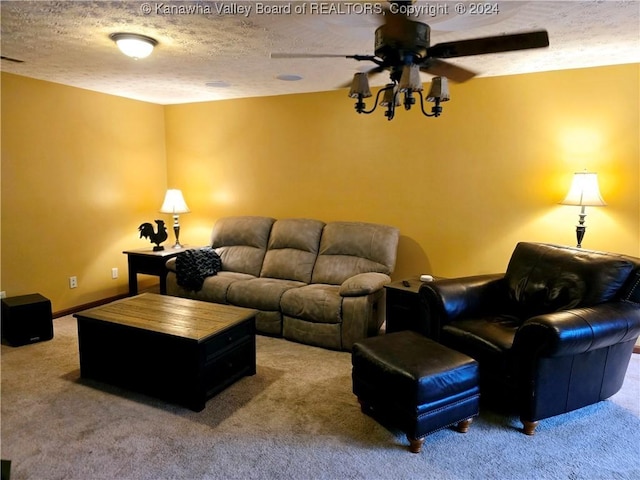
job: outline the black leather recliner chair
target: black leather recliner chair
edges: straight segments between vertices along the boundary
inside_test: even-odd
[[[526,434],[533,435],[539,420],[574,410],[604,400],[617,392],[622,385],[635,342],[640,334],[640,258],[555,245],[523,242],[517,245],[505,273],[442,280],[421,285],[420,293],[426,324],[420,327],[434,339],[477,360],[480,365],[480,383],[482,399],[491,405],[511,410],[520,415]]]

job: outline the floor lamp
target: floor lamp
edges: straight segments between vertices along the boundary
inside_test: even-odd
[[[166,193],[162,206],[160,210],[161,213],[172,214],[174,219],[173,228],[176,240],[176,242],[172,247],[176,249],[182,248],[182,246],[179,242],[180,224],[179,226],[179,215],[185,213],[189,213],[190,211],[183,197],[181,190],[175,189],[169,189]]]
[[[597,173],[584,171],[584,172],[575,172],[569,192],[561,204],[566,205],[576,205],[581,207],[579,218],[579,223],[576,227],[577,248],[581,248],[582,241],[586,231],[585,220],[586,215],[585,211],[585,207],[590,206],[607,206],[600,193],[598,182]]]

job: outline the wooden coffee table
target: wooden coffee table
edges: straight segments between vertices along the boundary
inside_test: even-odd
[[[168,296],[146,293],[77,313],[81,376],[138,391],[186,406],[195,411],[203,410],[207,400],[242,377],[256,373],[255,337],[255,320],[256,310]]]

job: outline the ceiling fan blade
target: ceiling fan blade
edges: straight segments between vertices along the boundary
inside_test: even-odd
[[[442,76],[459,83],[465,82],[477,75],[476,72],[471,71],[459,66],[437,59],[430,59],[425,66],[421,66],[420,70],[435,76]]]
[[[303,53],[270,53],[270,58],[276,59],[285,58],[351,58],[354,56],[350,56],[341,54],[325,54]]]
[[[385,70],[385,67],[379,66],[365,72],[369,77],[377,75]],[[351,86],[353,80],[349,80],[349,81],[342,84],[337,87],[338,88],[345,88]]]
[[[549,40],[547,31],[535,31],[533,32],[487,37],[460,41],[448,42],[437,44],[429,48],[427,52],[427,57],[448,58],[495,53],[545,47],[549,47]]]
[[[358,61],[371,61],[377,64],[381,64],[383,62],[374,55],[355,55],[333,54],[325,54],[303,53],[271,53],[269,58],[280,59],[284,58],[289,59],[316,58],[339,58],[354,59]]]
[[[4,60],[16,63],[24,63],[24,61],[19,59],[14,58],[2,55],[0,58],[2,60]]]
[[[367,73],[369,76],[370,77],[377,75],[385,71],[387,67],[379,66],[367,71]]]

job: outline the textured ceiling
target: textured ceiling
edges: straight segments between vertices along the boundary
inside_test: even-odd
[[[365,12],[387,2],[245,1],[16,1],[0,2],[2,56],[23,60],[21,64],[2,59],[1,68],[7,72],[159,104],[171,104],[270,95],[333,90],[349,81],[354,72],[370,69],[372,63],[340,58],[320,59],[270,59],[270,52],[373,54],[374,31],[381,16]],[[486,2],[492,7],[487,14],[455,14],[456,4],[464,4],[469,12],[473,2],[415,2],[424,14],[413,18],[431,25],[431,43],[542,29],[549,31],[550,48],[453,59],[449,61],[478,72],[481,77],[640,62],[640,4],[638,0],[511,1]],[[145,60],[133,60],[121,54],[109,37],[113,32],[134,32],[154,37],[159,43],[152,55]],[[280,13],[259,12],[258,5],[286,10]],[[298,82],[278,79],[283,74],[303,77]],[[386,75],[378,75],[372,85],[385,84]],[[304,9],[307,14],[295,13],[296,9]]]

